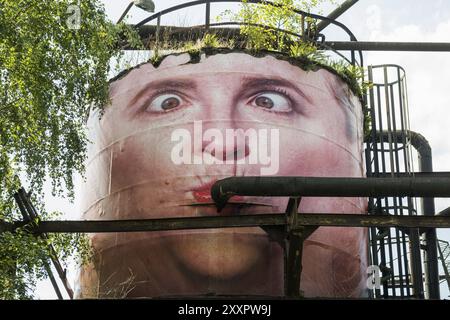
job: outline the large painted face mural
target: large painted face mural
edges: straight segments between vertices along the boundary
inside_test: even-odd
[[[111,104],[106,107],[104,115],[93,114],[89,121],[91,143],[89,154],[82,218],[103,220],[226,215],[285,212],[288,198],[233,197],[224,210],[218,213],[209,194],[210,187],[217,180],[232,176],[296,176],[359,177],[364,175],[362,151],[362,114],[360,102],[339,77],[327,70],[306,71],[289,62],[271,55],[255,57],[242,51],[209,55],[202,55],[200,61],[192,62],[189,54],[169,55],[156,68],[150,63],[141,65],[112,82],[110,88]],[[78,287],[78,297],[145,297],[206,294],[229,295],[237,294],[283,296],[283,249],[260,228],[231,228],[178,231],[96,234],[91,236],[96,255],[93,263],[81,270]],[[358,228],[329,228],[321,227],[304,244],[301,289],[307,297],[356,297],[364,294],[366,287],[366,230]],[[366,211],[366,200],[358,198],[302,198],[299,212],[324,213],[362,213]]]

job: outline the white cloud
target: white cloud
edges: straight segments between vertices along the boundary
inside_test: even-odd
[[[375,36],[380,32],[381,28],[381,11],[378,5],[371,5],[367,7],[366,12],[367,18],[366,22],[366,26],[370,32],[371,36]]]

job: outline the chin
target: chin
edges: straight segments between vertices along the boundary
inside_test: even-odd
[[[188,273],[200,277],[218,280],[229,280],[240,277],[264,267],[271,254],[270,245],[268,238],[262,231],[255,228],[234,228],[232,229],[212,229],[197,231],[184,232],[178,235],[173,235],[169,241],[169,249],[173,257],[177,262],[180,268],[184,269]]]

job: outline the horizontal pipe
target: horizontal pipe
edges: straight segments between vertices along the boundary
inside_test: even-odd
[[[133,220],[107,220],[75,221],[43,221],[32,231],[41,233],[62,232],[85,232],[89,233],[106,232],[130,232],[153,231],[161,231],[191,229],[223,228],[242,227],[269,226],[286,225],[286,219],[284,214],[262,214],[258,215],[239,216],[237,215],[231,216],[211,216],[197,217],[175,218],[149,219]],[[23,223],[18,223],[14,224],[2,222],[0,225],[0,231],[10,231],[18,227],[23,225]]]
[[[399,178],[412,177],[421,178],[425,177],[430,178],[450,178],[450,172],[446,171],[443,171],[439,172],[406,172],[386,173],[373,173],[373,175],[380,178],[385,177],[394,177]]]
[[[436,217],[414,216],[373,215],[351,214],[304,214],[300,213],[298,216],[298,226],[323,226],[346,227],[390,227],[413,228],[424,227],[426,226],[432,228],[450,228],[450,217]]]
[[[229,198],[236,195],[247,196],[290,197],[310,196],[311,197],[374,197],[397,196],[424,197],[450,197],[450,177],[416,177],[394,178],[362,178],[308,177],[280,177],[256,176],[252,177],[230,177],[215,182],[211,189],[211,195],[219,211],[225,206]]]
[[[127,232],[162,231],[190,229],[227,228],[243,227],[288,226],[285,213],[272,213],[271,214],[245,215],[171,218],[157,219],[129,220],[63,221],[43,221],[32,231],[39,233],[94,233]],[[298,213],[297,223],[292,227],[293,230],[305,226],[363,227],[376,227],[431,228],[450,228],[450,217],[446,216],[401,216],[379,215],[349,214],[307,213]],[[19,225],[0,222],[0,232],[11,231]]]
[[[356,41],[331,41],[329,42],[325,42],[325,44],[335,50],[351,50],[374,51],[413,51],[436,52],[450,52],[450,42],[378,42]]]
[[[322,50],[351,50],[374,51],[408,51],[441,52],[450,52],[450,42],[383,42],[361,41],[325,41]],[[206,31],[203,26],[188,27],[166,26],[161,26],[161,33],[169,33],[174,40],[183,41],[187,41],[193,37],[197,36],[198,37]],[[240,40],[245,39],[240,33],[240,28],[229,28],[211,27],[208,32],[217,34],[219,37],[231,37]],[[155,34],[156,32],[156,26],[152,25],[144,25],[139,28],[138,31],[141,38],[145,39]],[[127,47],[126,50],[133,50],[133,48]]]

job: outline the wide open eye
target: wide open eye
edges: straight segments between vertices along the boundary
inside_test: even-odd
[[[266,109],[277,112],[290,112],[292,109],[290,100],[288,98],[281,94],[273,92],[265,92],[258,95],[252,100],[251,104],[254,106]]]
[[[173,94],[161,94],[152,100],[146,110],[152,112],[162,112],[170,110],[179,107],[181,104],[182,99],[177,95]]]

